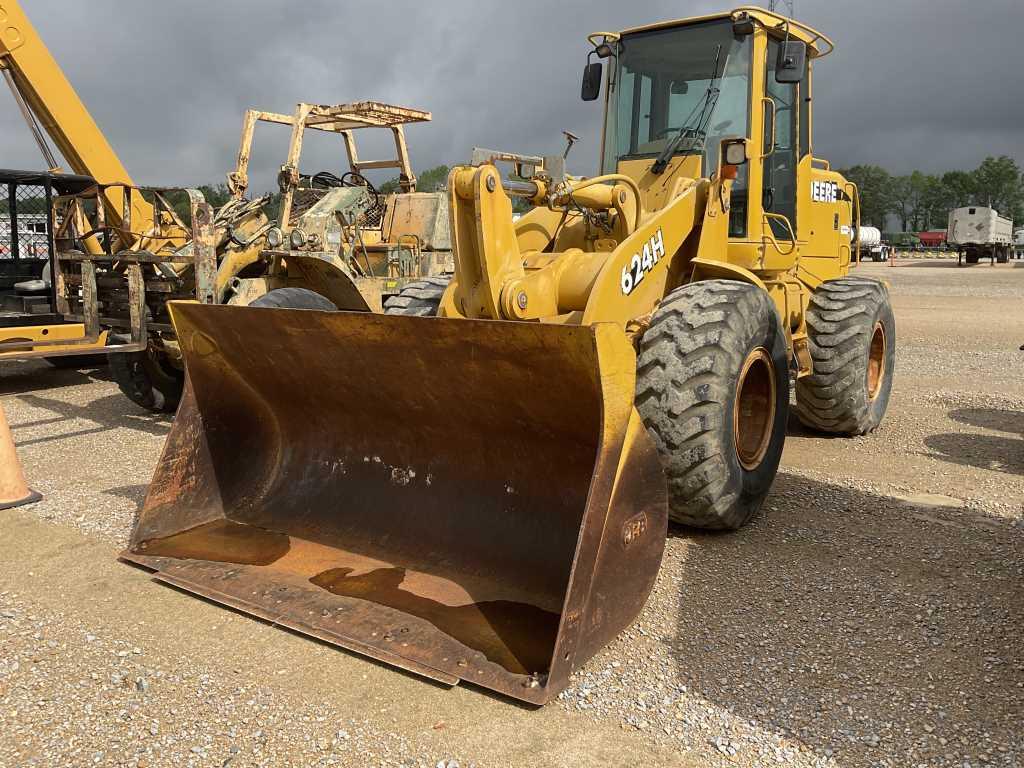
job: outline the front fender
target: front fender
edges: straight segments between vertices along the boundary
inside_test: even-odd
[[[767,290],[765,284],[756,274],[741,266],[731,263],[698,256],[692,260],[693,271],[689,282],[696,282],[711,279],[729,279],[749,283],[755,285],[763,290]]]
[[[708,182],[699,179],[656,214],[647,220],[612,252],[594,284],[581,323],[587,325],[598,322],[615,322],[623,328],[628,321],[648,313],[663,298],[673,260],[686,240],[703,221]]]

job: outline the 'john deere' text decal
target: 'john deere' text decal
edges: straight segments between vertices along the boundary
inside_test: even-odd
[[[811,199],[815,202],[823,202],[832,203],[837,202],[839,195],[839,190],[837,182],[819,181],[813,181],[811,188]]]

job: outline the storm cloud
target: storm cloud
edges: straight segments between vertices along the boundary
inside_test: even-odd
[[[30,18],[137,183],[174,185],[216,182],[233,166],[243,111],[252,107],[289,113],[297,101],[328,103],[376,100],[432,110],[433,122],[408,128],[410,149],[416,169],[468,160],[473,145],[540,154],[562,151],[564,128],[582,136],[569,162],[574,173],[592,173],[597,165],[601,107],[579,101],[579,75],[587,53],[585,33],[722,10],[725,6],[709,2],[534,1],[368,2],[260,2],[180,0],[176,3],[48,0],[21,0]],[[1024,105],[1019,78],[1024,69],[1024,48],[1017,39],[1024,13],[1021,0],[891,0],[884,2],[797,0],[797,16],[833,38],[837,50],[815,69],[815,154],[839,166],[875,162],[895,173],[975,167],[986,155],[1009,154],[1024,163]],[[41,168],[41,158],[9,95],[0,91],[0,167]],[[287,132],[272,125],[256,136],[254,184],[266,187],[283,158]],[[339,167],[343,151],[336,137],[318,136],[304,156],[304,169]],[[378,140],[360,148],[366,157],[387,146]]]

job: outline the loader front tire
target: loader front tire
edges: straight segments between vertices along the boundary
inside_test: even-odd
[[[808,340],[814,373],[796,381],[796,413],[803,424],[821,432],[848,435],[865,434],[877,428],[883,419],[890,396],[895,362],[895,324],[886,286],[878,280],[847,277],[825,282],[812,294],[807,313]]]
[[[774,304],[765,291],[751,284],[728,280],[707,280],[680,287],[668,293],[655,312],[639,346],[635,404],[661,456],[668,484],[670,518],[677,523],[708,529],[738,529],[759,510],[776,476],[785,438],[789,397],[786,344]]]
[[[109,358],[109,368],[122,393],[138,406],[155,413],[174,413],[180,401],[184,386],[184,372],[172,364],[164,350],[151,340],[145,351],[122,353],[110,353]],[[130,342],[130,336],[121,334],[109,334],[108,344],[120,344]]]
[[[328,299],[312,290],[296,287],[286,287],[272,290],[252,301],[249,306],[254,307],[304,309],[327,311],[337,311],[337,306]]]
[[[384,314],[420,316],[436,316],[439,308],[442,297],[450,281],[450,276],[435,276],[407,284],[398,294],[387,299],[384,304]]]

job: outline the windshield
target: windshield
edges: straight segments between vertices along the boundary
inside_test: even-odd
[[[751,45],[752,37],[735,38],[730,20],[722,20],[630,35],[622,38],[608,113],[604,165],[606,170],[613,170],[618,160],[629,158],[656,157],[673,143],[673,154],[702,154],[706,174],[717,165],[718,142],[724,136],[748,136]]]

